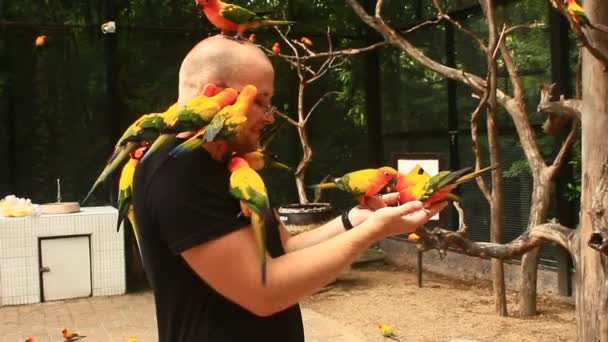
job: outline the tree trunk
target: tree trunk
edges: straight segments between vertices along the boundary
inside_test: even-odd
[[[537,268],[539,248],[535,248],[527,253],[522,258],[520,273],[519,300],[519,312],[521,317],[528,317],[536,314],[537,276]],[[534,182],[531,200],[532,206],[530,210],[528,224],[528,229],[545,222],[550,203],[551,186],[550,177],[546,172],[532,171],[539,174],[534,177]]]
[[[602,176],[603,166],[608,157],[608,147],[605,136],[608,129],[608,74],[605,66],[586,50],[583,53],[582,75],[583,103],[582,130],[582,167],[581,220],[578,243],[579,254],[576,260],[576,301],[577,335],[579,341],[597,341],[608,342],[608,318],[607,313],[608,299],[607,256],[601,254],[597,251],[588,247],[587,243],[593,231],[597,210],[607,208],[607,196],[594,207],[593,198],[599,191],[607,189],[598,189]],[[606,25],[608,21],[608,7],[599,0],[588,0],[584,2],[585,12],[589,14],[591,22]],[[608,51],[608,38],[605,34],[595,30],[583,30],[591,36],[590,40],[601,50]],[[607,227],[594,227],[603,232],[606,239]]]

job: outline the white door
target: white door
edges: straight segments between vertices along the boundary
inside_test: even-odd
[[[80,297],[86,297],[91,295],[91,283],[90,240],[90,236],[77,236],[73,237],[65,237],[41,239],[40,244],[41,268],[43,291],[43,300],[46,301]]]

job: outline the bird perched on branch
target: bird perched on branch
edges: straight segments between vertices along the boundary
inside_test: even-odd
[[[608,33],[608,28],[604,26],[600,25],[592,25],[583,8],[574,0],[565,0],[566,8],[568,12],[577,25],[578,25],[582,28],[589,27],[589,28],[598,30],[603,32]]]
[[[211,23],[215,26],[220,29],[222,34],[227,34],[230,32],[236,32],[239,39],[246,30],[263,26],[291,25],[295,23],[291,21],[271,20],[266,16],[270,12],[260,12],[256,13],[237,5],[226,3],[220,0],[195,0],[196,4],[201,7],[203,12]]]
[[[337,188],[352,194],[358,201],[361,205],[365,205],[367,197],[375,196],[388,186],[394,185],[395,179],[398,173],[394,168],[386,166],[375,169],[365,169],[348,173],[339,178],[335,178],[332,182],[327,182],[309,186],[309,188],[316,189],[326,189]]]
[[[468,167],[455,171],[442,171],[431,177],[420,165],[416,165],[408,174],[399,173],[396,178],[395,190],[399,192],[399,202],[403,203],[415,200],[419,200],[423,202],[423,207],[429,207],[436,203],[443,201],[447,199],[458,200],[458,196],[450,192],[457,187],[457,185],[473,179],[488,171],[495,169],[498,165],[491,166],[472,172],[472,168]]]

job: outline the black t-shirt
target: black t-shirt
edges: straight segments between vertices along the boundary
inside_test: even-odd
[[[304,341],[301,313],[298,304],[292,307],[268,317],[259,317],[227,299],[214,290],[194,272],[180,256],[183,251],[241,228],[249,223],[247,219],[239,216],[239,202],[229,194],[229,174],[226,163],[214,161],[203,148],[179,159],[167,156],[174,144],[159,151],[138,166],[134,182],[134,209],[140,237],[139,241],[145,270],[154,292],[160,342],[286,341]],[[276,222],[268,222],[267,227],[267,250],[274,257],[284,254]],[[221,260],[205,260],[206,263],[221,262]]]

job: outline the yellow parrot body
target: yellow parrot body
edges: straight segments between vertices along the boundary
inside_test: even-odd
[[[136,168],[139,163],[139,159],[131,157],[123,167],[119,181],[118,196],[118,213],[117,232],[120,228],[120,226],[126,216],[128,218],[133,228],[135,238],[139,248],[139,235],[134,216],[132,198],[133,200],[133,180]]]
[[[242,127],[247,120],[247,116],[254,102],[257,92],[257,88],[252,85],[247,85],[241,91],[235,104],[224,106],[213,118],[209,124],[203,127],[193,136],[172,150],[170,154],[173,156],[178,157],[191,152],[199,148],[206,142],[210,142],[216,140],[230,140],[239,134]]]
[[[351,194],[356,197],[360,204],[365,204],[366,197],[375,196],[394,181],[398,171],[391,167],[385,166],[377,169],[365,169],[348,173],[339,178],[335,178],[332,182],[323,183],[309,186],[314,189],[322,189],[337,188],[350,193]]]
[[[141,162],[143,162],[162,147],[168,144],[175,139],[176,135],[181,132],[199,129],[210,123],[215,115],[225,106],[233,103],[238,94],[233,88],[227,88],[213,96],[209,97],[203,94],[196,96],[186,103],[181,109],[177,110],[177,108],[173,111],[171,116],[166,117],[168,124],[165,130],[165,133],[159,136],[150,147]],[[214,85],[209,87],[217,88]]]
[[[392,327],[387,324],[383,323],[380,323],[379,326],[380,331],[382,335],[382,336],[393,339],[394,340],[399,341],[399,340],[396,336]]]
[[[488,171],[495,169],[497,165],[491,166],[472,172],[472,168],[466,168],[456,171],[442,171],[431,177],[421,166],[417,165],[407,174],[398,174],[395,190],[399,192],[399,202],[403,203],[415,200],[421,200],[424,206],[428,207],[436,203],[449,199],[458,200],[458,196],[450,192],[457,187],[457,185],[473,179]]]
[[[233,157],[230,161],[228,167],[231,173],[230,180],[230,191],[232,195],[240,201],[243,215],[251,218],[251,224],[261,265],[261,270],[262,284],[266,284],[266,236],[265,219],[270,216],[271,211],[266,188],[262,179],[256,171],[250,167],[244,159],[239,157]]]

